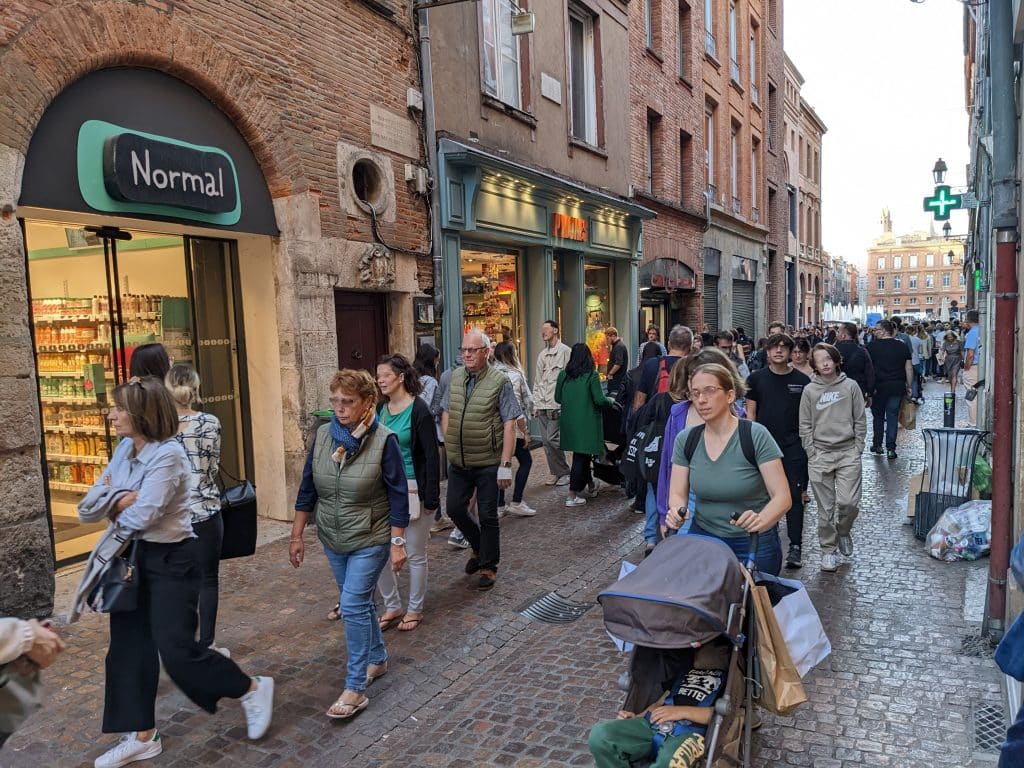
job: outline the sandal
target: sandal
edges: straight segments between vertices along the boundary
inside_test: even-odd
[[[380,630],[383,632],[387,631],[403,620],[401,615],[389,616],[381,616],[378,621]]]
[[[416,617],[411,617],[407,614],[401,621],[398,626],[398,631],[407,632],[417,629],[423,618],[422,616]]]
[[[336,621],[341,618],[340,607],[340,602],[327,614],[327,620],[332,621]]]
[[[364,696],[358,703],[354,704],[347,703],[343,701],[344,692],[331,706],[325,713],[329,718],[336,719],[347,719],[367,708],[370,700]]]
[[[365,684],[367,688],[376,680],[386,675],[388,671],[387,661],[383,665],[369,665]],[[376,666],[381,668],[379,670],[375,675],[369,671],[369,666]]]

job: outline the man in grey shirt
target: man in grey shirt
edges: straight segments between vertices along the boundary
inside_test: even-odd
[[[561,342],[558,322],[548,319],[542,324],[541,335],[545,345],[537,357],[536,376],[533,388],[534,401],[541,432],[541,441],[544,447],[548,466],[552,477],[546,484],[550,485],[567,486],[569,481],[569,467],[560,446],[559,416],[560,408],[555,399],[555,391],[558,375],[567,365],[571,350],[567,345]]]

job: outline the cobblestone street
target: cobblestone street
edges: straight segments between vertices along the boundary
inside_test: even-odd
[[[540,485],[543,457],[538,450],[527,500],[541,511],[536,517],[502,520],[502,558],[498,584],[490,594],[470,591],[462,572],[465,556],[436,535],[430,545],[431,581],[426,620],[416,632],[387,632],[391,671],[370,688],[371,706],[352,721],[332,722],[322,714],[343,688],[344,648],[341,624],[325,620],[337,594],[323,554],[311,545],[306,565],[296,572],[287,562],[287,539],[267,542],[253,558],[224,564],[218,640],[249,673],[273,675],[277,683],[275,720],[265,741],[248,743],[239,704],[228,700],[212,718],[196,708],[165,679],[156,710],[166,749],[153,766],[517,766],[590,765],[585,736],[594,721],[613,716],[622,699],[615,682],[626,664],[605,634],[597,605],[576,622],[562,625],[535,624],[518,613],[530,600],[555,589],[564,597],[587,602],[615,579],[622,558],[638,559],[642,551],[641,521],[617,490],[605,490],[596,501],[570,511],[561,505],[561,490]],[[923,466],[920,431],[902,434],[896,461],[864,454],[864,506],[854,529],[856,556],[833,574],[819,572],[813,504],[806,523],[804,568],[799,572],[820,612],[834,653],[804,680],[811,701],[789,718],[767,717],[756,737],[756,766],[961,766],[973,763],[972,706],[1000,703],[999,682],[992,660],[961,655],[961,641],[977,629],[977,616],[964,609],[965,585],[985,583],[972,575],[987,568],[987,561],[944,563],[929,558],[903,521],[908,477]],[[112,741],[100,733],[107,628],[105,616],[89,615],[65,632],[71,648],[47,674],[48,704],[0,751],[0,766],[88,766]],[[942,425],[941,387],[929,383],[918,426]]]

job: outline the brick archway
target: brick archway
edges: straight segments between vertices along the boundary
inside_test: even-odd
[[[295,173],[300,164],[284,139],[284,133],[269,96],[274,87],[267,75],[252,68],[203,31],[175,20],[175,16],[147,7],[121,2],[78,3],[53,8],[27,28],[0,56],[0,70],[6,73],[0,92],[0,103],[8,119],[0,123],[0,142],[24,156],[33,133],[46,108],[64,88],[93,70],[119,66],[133,66],[157,69],[190,84],[226,114],[249,145],[262,170],[272,198],[290,194],[293,187],[283,168]]]

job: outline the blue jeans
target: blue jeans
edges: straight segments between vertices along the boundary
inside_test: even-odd
[[[920,363],[913,365],[914,375],[912,385],[912,396],[915,400],[922,396],[922,387],[924,371],[924,363]]]
[[[782,565],[782,549],[777,525],[770,530],[762,533],[758,536],[758,546],[755,559],[756,567],[759,572],[778,576]],[[740,561],[745,564],[750,552],[750,536],[744,535],[733,537],[726,537],[718,536],[703,529],[695,520],[690,527],[689,534],[694,535],[704,535],[719,539],[729,546]]]
[[[657,505],[657,493],[654,485],[649,483],[646,486],[644,539],[648,545],[656,545],[660,538],[660,515]],[[687,533],[692,523],[692,515],[685,520],[678,533]],[[697,500],[692,489],[689,493],[689,508],[693,509]]]
[[[361,692],[365,690],[368,664],[378,665],[385,663],[388,657],[379,625],[373,600],[373,594],[380,574],[389,559],[389,545],[375,545],[347,553],[338,553],[325,546],[325,554],[338,586],[340,594],[340,611],[345,627],[345,636],[348,660],[345,686],[347,690]]]
[[[895,450],[898,426],[898,417],[903,395],[903,393],[890,395],[875,395],[871,403],[873,434],[872,446],[881,447],[883,443],[883,428],[884,432],[885,447],[890,450]]]

